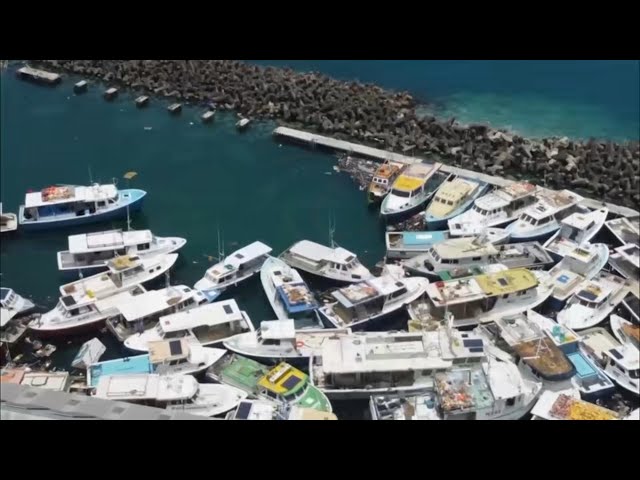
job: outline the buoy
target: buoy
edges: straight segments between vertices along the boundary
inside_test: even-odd
[[[304,346],[305,345],[304,341],[296,341],[296,347],[299,348]]]

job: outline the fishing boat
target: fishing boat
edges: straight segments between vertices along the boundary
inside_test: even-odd
[[[611,329],[617,340],[622,344],[629,343],[640,349],[640,325],[628,321],[617,315],[613,314],[610,317],[610,323]]]
[[[68,236],[68,250],[57,252],[58,270],[63,271],[78,271],[85,275],[106,269],[109,261],[119,256],[137,256],[141,258],[173,253],[183,247],[186,243],[186,239],[178,237],[157,237],[149,230],[130,231],[113,230],[109,231],[97,232]]]
[[[0,234],[8,233],[17,230],[18,225],[17,216],[13,213],[3,212],[2,203],[0,203]]]
[[[341,329],[310,329],[296,330],[294,320],[278,320],[274,321],[262,321],[258,330],[238,334],[226,339],[223,344],[226,349],[232,352],[264,362],[270,363],[276,361],[283,361],[303,367],[307,367],[309,357],[319,354],[325,341],[329,338],[335,338],[350,334],[351,330],[347,328]]]
[[[291,267],[328,279],[347,283],[358,282],[372,277],[371,273],[365,266],[361,264],[356,254],[341,247],[334,246],[330,248],[307,239],[297,242],[282,253],[279,258]]]
[[[194,287],[204,292],[212,302],[227,288],[237,284],[250,278],[259,271],[273,249],[262,242],[256,241],[236,251],[211,267],[207,269],[203,278],[196,282]],[[220,255],[221,259],[225,255]]]
[[[405,395],[421,393],[433,388],[433,373],[460,363],[476,363],[482,361],[485,357],[483,340],[470,332],[464,332],[445,326],[436,331],[415,333],[397,332],[356,332],[350,335],[327,339],[323,344],[321,354],[310,358],[309,371],[313,384],[322,390],[329,398],[338,400],[367,399],[372,395],[389,394],[401,394]]]
[[[640,371],[640,360],[637,349],[630,343],[621,344],[602,327],[594,327],[579,333],[583,344],[582,351],[603,370],[608,377],[623,388],[637,395],[640,394],[640,385],[639,381]]]
[[[447,221],[449,230],[452,236],[464,236],[477,235],[484,229],[488,227],[502,227],[516,220],[522,212],[536,201],[536,187],[532,184],[525,182],[517,182],[504,187],[500,188],[477,198],[470,209],[452,218]]]
[[[618,420],[619,416],[616,412],[586,401],[569,396],[560,392],[548,391],[544,391],[531,411],[532,416],[532,420]]]
[[[389,192],[392,185],[405,167],[405,164],[398,162],[394,162],[390,160],[386,160],[383,164],[378,167],[369,185],[367,193],[367,199],[369,204],[380,203]]]
[[[402,278],[389,272],[380,276],[333,291],[331,295],[335,301],[325,305],[319,309],[320,316],[326,328],[350,328],[354,330],[368,329],[375,325],[379,326],[381,321],[404,308],[411,302],[424,294],[428,284],[428,280],[424,278]]]
[[[575,330],[581,330],[595,326],[605,320],[618,304],[622,301],[629,291],[628,285],[622,278],[606,272],[602,271],[595,277],[580,284],[563,309],[557,314],[557,322]]]
[[[519,420],[530,411],[542,392],[542,384],[523,378],[517,366],[511,362],[506,362],[489,358],[486,362],[471,367],[457,368],[441,372],[437,372],[434,376],[434,389],[436,393],[436,405],[435,409],[440,419],[445,420]]]
[[[505,229],[509,232],[511,241],[541,241],[548,238],[560,228],[560,221],[575,212],[579,210],[578,203],[582,201],[583,197],[568,190],[556,191],[541,189],[536,195],[537,201],[534,205],[527,207],[520,215],[516,221],[508,225]]]
[[[638,289],[638,283],[640,280],[640,246],[630,243],[616,248],[614,253],[609,256],[609,266],[616,272],[626,279],[628,279],[634,283],[636,292]]]
[[[232,385],[243,390],[250,398],[254,398],[273,401],[283,406],[302,406],[326,412],[332,412],[332,407],[326,395],[311,383],[308,375],[288,364],[283,362],[274,367],[269,367],[246,357],[232,353],[228,353],[207,370],[207,378],[212,381]]]
[[[28,328],[36,332],[41,336],[61,336],[74,335],[100,328],[109,317],[119,314],[118,306],[147,291],[140,285],[135,285],[103,298],[83,298],[81,302],[77,302],[72,295],[63,296],[53,309],[35,318],[28,323]]]
[[[4,314],[9,316],[9,320],[17,316],[23,315],[35,308],[35,304],[30,300],[19,295],[13,289],[5,287],[0,287],[0,307],[7,312]]]
[[[582,213],[576,212],[563,219],[560,223],[560,228],[555,234],[550,237],[544,245],[545,249],[557,260],[561,260],[566,255],[577,247],[583,246],[589,242],[601,229],[608,215],[608,209],[603,208],[586,213]]]
[[[538,242],[527,242],[496,246],[481,237],[464,237],[454,238],[434,245],[425,253],[403,261],[402,265],[409,274],[428,276],[431,280],[438,280],[440,273],[450,270],[454,266],[458,268],[471,268],[497,264],[503,265],[509,268],[516,268],[523,267],[531,269],[540,269],[545,268],[552,264],[553,260]]]
[[[425,220],[428,230],[442,230],[447,228],[448,220],[453,218],[461,214],[471,207],[476,199],[485,193],[489,187],[488,183],[477,180],[474,180],[459,176],[451,177],[442,183],[435,193],[431,202],[427,208],[425,214]]]
[[[420,209],[432,196],[435,191],[447,176],[439,171],[441,164],[439,163],[430,164],[422,163],[416,163],[408,166],[397,178],[393,183],[391,190],[383,200],[381,206],[380,212],[382,216],[387,217],[403,215],[408,215]]]
[[[532,271],[522,268],[517,268],[453,280],[432,283],[427,286],[425,302],[417,313],[417,323],[425,324],[445,318],[447,312],[453,314],[455,327],[473,326],[478,324],[492,322],[501,317],[514,315],[534,308],[543,303],[549,296],[552,290],[548,283],[548,273],[541,271]]]
[[[184,310],[160,317],[159,322],[154,326],[147,329],[143,332],[129,336],[124,342],[125,346],[130,350],[148,352],[150,342],[178,338],[188,338],[191,342],[206,346],[216,345],[233,336],[245,332],[252,332],[254,327],[247,313],[241,310],[235,300],[230,299],[196,307],[188,310]]]
[[[77,186],[69,185],[48,187],[36,192],[26,193],[25,204],[20,206],[19,213],[19,222],[22,228],[30,230],[40,230],[81,225],[97,222],[109,221],[124,218],[128,213],[141,209],[146,192],[138,189],[117,189],[115,184],[96,184],[89,186]]]
[[[121,375],[104,375],[99,378],[94,394],[95,398],[144,404],[172,411],[180,411],[195,415],[210,417],[223,414],[235,408],[246,397],[246,393],[239,389],[229,385],[213,384],[201,384],[191,375],[128,374],[127,374]]]
[[[316,327],[321,326],[317,311],[320,306],[315,297],[296,269],[290,267],[283,261],[274,257],[269,257],[265,262],[260,273],[262,285],[265,293],[277,318],[281,320],[294,319],[299,327]]]
[[[608,247],[604,244],[587,244],[575,248],[564,256],[561,261],[552,268],[549,272],[550,280],[553,284],[553,292],[549,300],[549,304],[551,308],[557,311],[561,310],[569,299],[586,280],[590,280],[596,276],[603,268],[606,264],[609,258],[609,252]]]
[[[640,218],[638,215],[633,217],[622,217],[610,220],[605,222],[605,226],[613,235],[620,245],[624,245],[630,243],[637,245],[640,245]]]
[[[141,258],[137,256],[123,256],[114,258],[107,263],[108,272],[100,273],[63,285],[59,289],[61,295],[72,298],[76,304],[84,303],[92,299],[100,299],[119,292],[135,285],[147,283],[162,275],[170,269],[178,258],[178,254],[170,254],[146,258]]]
[[[150,342],[148,354],[134,356],[94,363],[88,366],[86,371],[87,385],[96,388],[101,377],[107,375],[151,374],[168,375],[197,375],[207,369],[223,356],[226,352],[222,349],[203,347],[197,344],[190,343],[186,338],[170,340]]]
[[[115,336],[118,341],[123,342],[132,335],[143,332],[147,329],[154,328],[161,317],[169,315],[173,313],[187,311],[209,302],[202,292],[192,289],[184,284],[176,286],[168,286],[164,288],[145,292],[118,305],[118,313],[110,317],[106,322],[107,329]]]

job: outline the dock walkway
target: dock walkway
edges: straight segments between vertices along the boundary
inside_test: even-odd
[[[382,162],[387,160],[400,162],[406,164],[421,163],[426,160],[417,157],[413,157],[366,146],[329,137],[286,127],[278,127],[273,131],[274,136],[293,142],[329,151],[343,153]],[[440,171],[468,177],[483,181],[498,187],[510,185],[514,182],[505,178],[486,174],[443,164]],[[640,213],[630,208],[603,202],[585,197],[582,204],[589,208],[596,209],[606,206],[610,212],[618,216],[631,217],[640,215]]]

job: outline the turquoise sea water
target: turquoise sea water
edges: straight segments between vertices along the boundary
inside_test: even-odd
[[[261,61],[257,63],[281,66],[285,65],[300,71],[321,71],[337,78],[376,83],[387,88],[410,91],[421,101],[428,102],[437,114],[449,117],[454,116],[462,122],[485,122],[497,127],[508,127],[524,135],[537,137],[554,135],[581,138],[595,137],[622,140],[640,138],[640,62],[619,60],[524,60],[520,61],[494,60],[368,60],[360,61],[338,60],[288,60],[284,61]]]

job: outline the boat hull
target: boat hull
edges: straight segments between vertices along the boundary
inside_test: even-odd
[[[39,231],[63,228],[121,219],[127,217],[127,209],[131,213],[138,211],[142,208],[146,192],[140,190],[132,189],[130,190],[120,190],[120,194],[131,192],[132,200],[128,202],[124,202],[113,208],[101,210],[95,213],[81,216],[73,216],[65,215],[61,218],[47,218],[36,220],[29,220],[24,217],[24,206],[20,206],[20,225],[22,229],[29,231]]]

